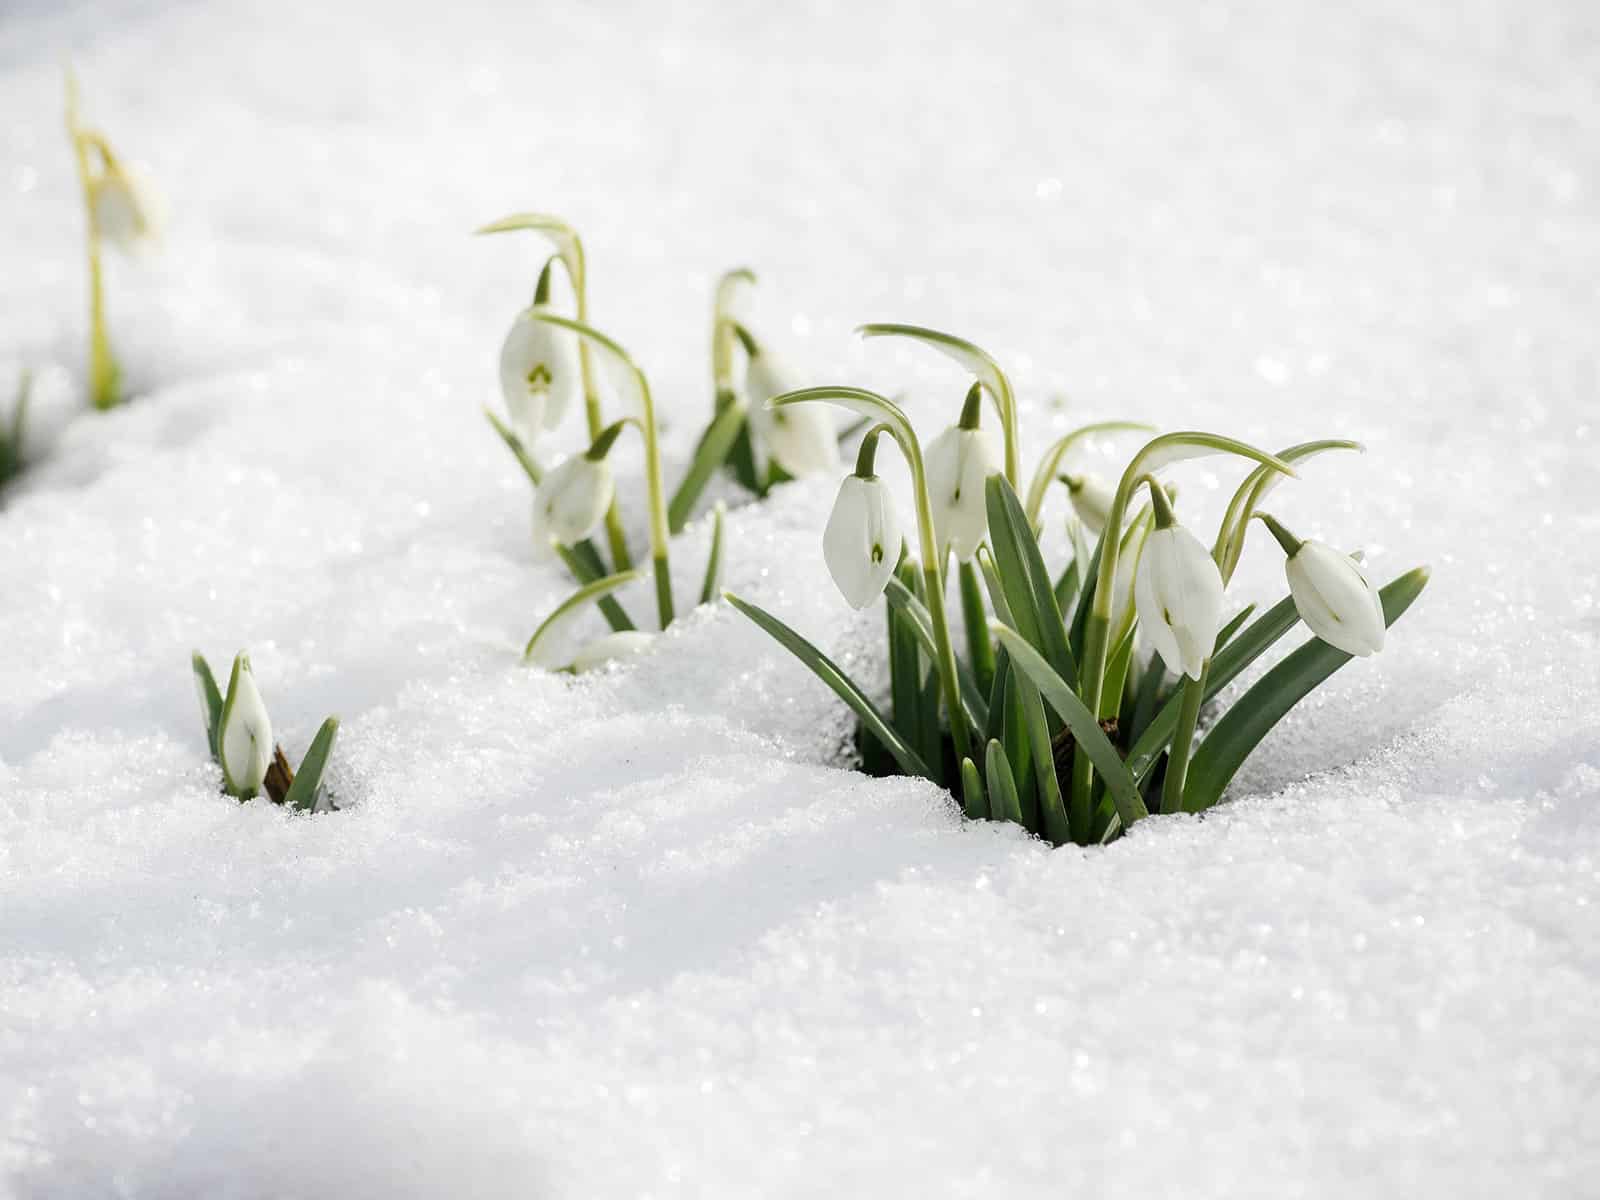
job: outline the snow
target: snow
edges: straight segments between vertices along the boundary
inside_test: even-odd
[[[0,20],[0,396],[19,365],[40,369],[40,464],[0,507],[0,1195],[23,1196],[1586,1195],[1600,1176],[1600,725],[1600,476],[1596,470],[1600,24],[1588,3],[1120,5],[522,5],[22,2]],[[706,321],[718,271],[755,266],[766,324],[820,378],[906,389],[925,432],[953,418],[965,381],[932,354],[848,338],[860,320],[917,320],[993,349],[1019,385],[1030,463],[1051,433],[1094,418],[1135,417],[1281,444],[1355,435],[1370,453],[1322,460],[1274,500],[1297,532],[1363,550],[1381,579],[1430,561],[1435,580],[1377,658],[1349,666],[1269,737],[1212,816],[1155,819],[1109,850],[1048,849],[1007,828],[962,825],[931,786],[850,773],[842,708],[775,645],[728,608],[695,612],[626,669],[575,682],[518,667],[519,646],[572,584],[528,548],[528,487],[477,411],[494,396],[497,343],[541,261],[534,239],[466,237],[483,221],[529,207],[566,213],[588,239],[596,317],[651,373],[675,480],[707,411]],[[109,416],[79,416],[84,312],[80,210],[60,122],[61,58],[71,53],[91,118],[166,191],[173,217],[161,255],[110,268],[111,331],[140,398]],[[245,647],[292,758],[331,711],[345,722],[329,776],[345,810],[309,818],[219,796],[186,666],[192,647],[222,663]],[[822,574],[821,535],[834,484],[815,479],[729,513],[728,582],[881,683],[880,615],[851,613]],[[1211,528],[1238,471],[1215,458],[1177,468],[1186,521]],[[1261,533],[1234,582],[1237,602],[1280,594],[1280,561]],[[702,520],[673,547],[681,598],[696,588],[709,533]],[[642,546],[636,457],[622,484]]]

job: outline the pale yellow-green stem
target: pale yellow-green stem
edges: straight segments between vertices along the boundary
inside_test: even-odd
[[[89,392],[92,405],[102,411],[115,407],[120,399],[120,368],[110,345],[105,316],[101,233],[94,191],[96,178],[91,169],[89,153],[92,146],[102,155],[102,175],[110,157],[109,149],[103,139],[82,129],[79,123],[76,80],[69,70],[67,77],[66,119],[84,200],[89,284]]]
[[[1040,513],[1047,488],[1054,476],[1061,460],[1076,442],[1094,434],[1127,431],[1155,432],[1153,427],[1139,422],[1105,421],[1085,425],[1066,434],[1050,446],[1042,457],[1029,485],[1024,510],[1031,526],[1037,531]]]

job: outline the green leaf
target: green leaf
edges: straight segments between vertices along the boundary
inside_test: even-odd
[[[1011,685],[1018,690],[1021,701],[1027,739],[1033,764],[1038,798],[1038,817],[1040,828],[1033,831],[1041,833],[1054,845],[1061,846],[1074,839],[1064,804],[1056,771],[1053,741],[1039,689],[1026,679],[1014,677]]]
[[[683,529],[707,483],[718,468],[727,461],[746,420],[745,408],[734,402],[721,407],[706,428],[687,471],[669,504],[668,522],[670,533],[677,534]]]
[[[1044,655],[1055,671],[1075,687],[1078,673],[1052,585],[1028,519],[1007,480],[997,473],[986,480],[985,495],[991,548],[993,552],[995,568],[1018,631]]]
[[[339,728],[338,717],[329,717],[322,723],[298,769],[284,799],[285,806],[302,811],[315,812],[322,777]]]
[[[931,779],[935,777],[927,764],[889,725],[867,696],[843,671],[818,649],[781,621],[756,605],[743,600],[730,592],[724,592],[726,600],[786,648],[848,704],[865,725],[893,755],[905,773]]]
[[[1203,742],[1190,767],[1183,805],[1185,811],[1201,811],[1217,803],[1237,770],[1262,739],[1291,708],[1353,657],[1316,638],[1294,651],[1257,681],[1218,721]],[[1431,571],[1422,566],[1396,578],[1379,591],[1386,623],[1391,626],[1410,606],[1426,586]]]
[[[1081,576],[1083,581],[1078,596],[1078,600],[1069,631],[1069,646],[1076,658],[1082,659],[1088,619],[1093,606],[1099,571],[1099,567],[1105,544],[1105,536],[1103,532],[1088,559]]]
[[[486,407],[482,410],[491,425],[512,453],[535,487],[542,481],[542,470],[534,459],[519,435],[515,432],[492,410]]]
[[[1021,670],[1041,692],[1069,728],[1080,750],[1087,755],[1094,768],[1104,779],[1125,827],[1148,815],[1133,777],[1100,727],[1096,718],[1050,665],[1016,630],[1004,625],[996,625],[997,635],[1010,653],[1014,667]]]
[[[964,815],[971,820],[981,820],[989,817],[988,805],[977,769],[971,758],[963,758],[961,765],[961,772]]]
[[[995,820],[1010,821],[1020,825],[1024,824],[1022,811],[1015,780],[1003,748],[997,740],[989,740],[986,753],[986,768],[990,798],[990,815]]]
[[[1213,697],[1298,622],[1298,614],[1291,598],[1286,598],[1270,609],[1240,634],[1230,636],[1224,646],[1220,637],[1207,674],[1203,703]],[[1175,732],[1181,708],[1181,695],[1173,694],[1144,730],[1127,756],[1127,765],[1136,780],[1142,783],[1153,768]]]
[[[546,635],[556,628],[562,620],[584,606],[616,591],[642,577],[645,572],[641,569],[633,569],[608,576],[588,583],[559,604],[539,626],[526,644],[523,655],[524,663],[531,660],[537,647]]]
[[[555,550],[576,580],[581,584],[591,583],[606,577],[609,573],[597,547],[592,540],[586,539],[569,547],[552,542]],[[613,596],[606,596],[598,599],[598,607],[614,631],[621,632],[636,629],[635,623]]]
[[[922,601],[899,579],[892,577],[886,582],[885,597],[890,606],[903,613],[922,650],[928,655],[930,663],[937,663],[938,657],[931,616]],[[988,703],[968,665],[957,661],[958,680],[966,719],[975,730],[982,730],[988,722]]]
[[[223,707],[223,698],[209,664],[197,650],[192,655],[191,663],[202,707],[208,745],[212,758],[220,763],[218,743]]]
[[[700,604],[712,604],[720,593],[722,573],[725,530],[725,506],[720,500],[714,508],[711,540],[701,594]]]

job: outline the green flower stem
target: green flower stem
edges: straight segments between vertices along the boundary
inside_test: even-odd
[[[1060,438],[1047,449],[1030,483],[1025,502],[1025,512],[1030,523],[1037,529],[1039,517],[1046,491],[1062,459],[1075,443],[1091,435],[1127,431],[1155,432],[1153,427],[1139,422],[1105,421],[1086,425],[1072,431]]]
[[[93,192],[94,178],[88,153],[93,145],[105,160],[110,155],[104,141],[83,130],[78,121],[77,87],[75,77],[69,72],[67,78],[67,127],[73,148],[86,211],[86,240],[89,275],[90,308],[89,385],[91,404],[102,412],[115,407],[120,399],[120,369],[111,347],[106,328],[100,230]]]
[[[938,665],[957,763],[971,756],[970,739],[962,708],[958,670],[944,602],[944,584],[922,453],[912,425],[903,411],[891,400],[865,389],[839,386],[825,386],[798,390],[770,399],[769,408],[812,401],[829,401],[883,423],[901,450],[911,471],[927,603],[938,653]]]
[[[1167,814],[1181,812],[1183,807],[1183,795],[1195,729],[1205,692],[1211,662],[1208,657],[1198,680],[1184,676],[1177,724],[1170,747],[1162,791],[1161,812]]]
[[[958,577],[971,666],[978,688],[987,694],[991,687],[995,666],[994,650],[990,640],[986,613],[977,571],[972,560],[958,564]]]
[[[1106,522],[1106,534],[1091,608],[1085,626],[1084,649],[1080,665],[1080,697],[1092,713],[1101,710],[1114,586],[1122,527],[1131,497],[1143,478],[1160,468],[1169,453],[1184,458],[1216,452],[1238,454],[1291,476],[1296,474],[1288,464],[1265,452],[1234,439],[1196,431],[1185,431],[1160,435],[1149,442],[1131,459],[1118,484]],[[1088,805],[1094,772],[1087,755],[1075,755],[1072,779],[1072,803]]]
[[[1259,466],[1249,474],[1232,497],[1223,518],[1213,550],[1213,558],[1217,563],[1225,584],[1230,582],[1243,551],[1249,518],[1269,490],[1283,477],[1269,467]],[[1285,462],[1294,463],[1333,450],[1348,450],[1364,452],[1364,446],[1358,442],[1342,439],[1326,439],[1296,445],[1279,452],[1278,457]]]
[[[641,419],[625,418],[626,422],[637,427],[643,438],[653,569],[655,576],[659,621],[663,630],[669,626],[674,616],[669,559],[669,529],[663,483],[658,434],[652,397],[647,378],[621,346],[607,335],[582,322],[547,312],[534,312],[534,319],[569,329],[580,335],[580,347],[592,341],[611,354],[630,371],[637,388]]]
[[[1015,491],[1019,489],[1018,438],[1015,397],[1008,379],[992,356],[974,344],[956,336],[923,327],[897,323],[870,323],[858,327],[857,333],[864,338],[884,336],[904,337],[923,342],[964,366],[975,375],[996,405],[1003,432],[1006,479]]]

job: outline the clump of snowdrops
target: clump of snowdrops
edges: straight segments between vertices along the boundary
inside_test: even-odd
[[[263,793],[275,804],[308,812],[331,806],[322,794],[321,781],[340,726],[337,717],[328,717],[319,728],[298,769],[291,769],[281,746],[274,742],[270,718],[256,683],[248,656],[242,652],[234,658],[225,693],[220,689],[206,659],[196,651],[191,661],[212,759],[221,767],[223,792],[244,802]]]
[[[677,612],[670,571],[670,538],[683,529],[712,474],[725,465],[759,495],[781,480],[838,467],[838,436],[826,404],[769,408],[765,401],[795,389],[796,379],[771,348],[733,315],[740,293],[755,281],[748,270],[729,271],[717,286],[712,325],[713,415],[679,487],[669,501],[665,490],[653,397],[647,376],[621,344],[591,323],[585,248],[577,230],[557,216],[521,212],[482,227],[480,235],[524,231],[540,234],[555,250],[542,264],[529,306],[516,314],[502,344],[498,374],[506,414],[485,413],[534,486],[533,536],[536,550],[556,552],[581,587],[542,622],[525,646],[524,660],[536,660],[546,637],[568,617],[596,603],[613,631],[585,648],[560,670],[579,672],[647,650],[655,634],[637,623],[614,594],[649,573],[654,579],[657,630],[667,629]],[[617,507],[611,453],[630,429],[643,440],[650,565],[638,568]],[[538,456],[538,442],[561,427],[580,402],[586,425],[587,447],[547,467]],[[698,601],[709,604],[719,598],[723,540],[723,509],[714,509],[712,536]],[[626,416],[606,415],[596,367],[604,365]],[[553,293],[558,268],[570,287],[573,313],[558,312]]]
[[[66,127],[76,163],[85,206],[90,313],[88,386],[91,403],[99,411],[115,407],[123,399],[121,371],[111,345],[105,313],[102,249],[107,245],[125,254],[136,254],[159,238],[159,205],[140,173],[114,151],[103,133],[84,124],[80,117],[76,79],[69,71],[66,84]]]
[[[847,408],[871,422],[822,535],[826,565],[841,594],[857,610],[886,595],[890,708],[881,710],[863,686],[773,614],[730,594],[727,600],[793,653],[855,711],[865,769],[924,777],[957,793],[967,817],[1015,822],[1054,844],[1108,842],[1151,813],[1201,812],[1218,803],[1239,766],[1277,721],[1350,658],[1379,652],[1388,629],[1428,582],[1427,568],[1416,568],[1375,589],[1355,559],[1327,545],[1299,538],[1261,506],[1271,490],[1311,456],[1360,446],[1339,438],[1303,443],[1272,453],[1219,434],[1194,431],[1157,434],[1139,446],[1114,484],[1060,469],[1071,446],[1088,435],[1153,429],[1121,421],[1086,426],[1049,445],[1023,490],[1013,389],[993,357],[961,338],[909,325],[867,325],[864,336],[911,338],[946,354],[974,377],[956,422],[925,446],[904,412],[891,400],[861,388],[833,386],[792,391],[769,401],[775,413],[823,401]],[[1176,461],[1211,454],[1229,455],[1249,465],[1209,546],[1181,523],[1160,473]],[[1251,605],[1230,614],[1226,590],[1257,520],[1283,555],[1289,595],[1261,614]],[[1057,479],[1067,487],[1075,515],[1072,556],[1052,571],[1040,549],[1039,520],[1045,493]],[[1314,636],[1263,674],[1198,733],[1201,709],[1301,621]],[[908,532],[874,466],[884,438],[901,452],[910,469],[915,505]],[[953,559],[961,619],[956,627],[946,602]],[[1146,661],[1137,651],[1140,633],[1155,651]],[[1000,437],[984,420],[988,400]]]

